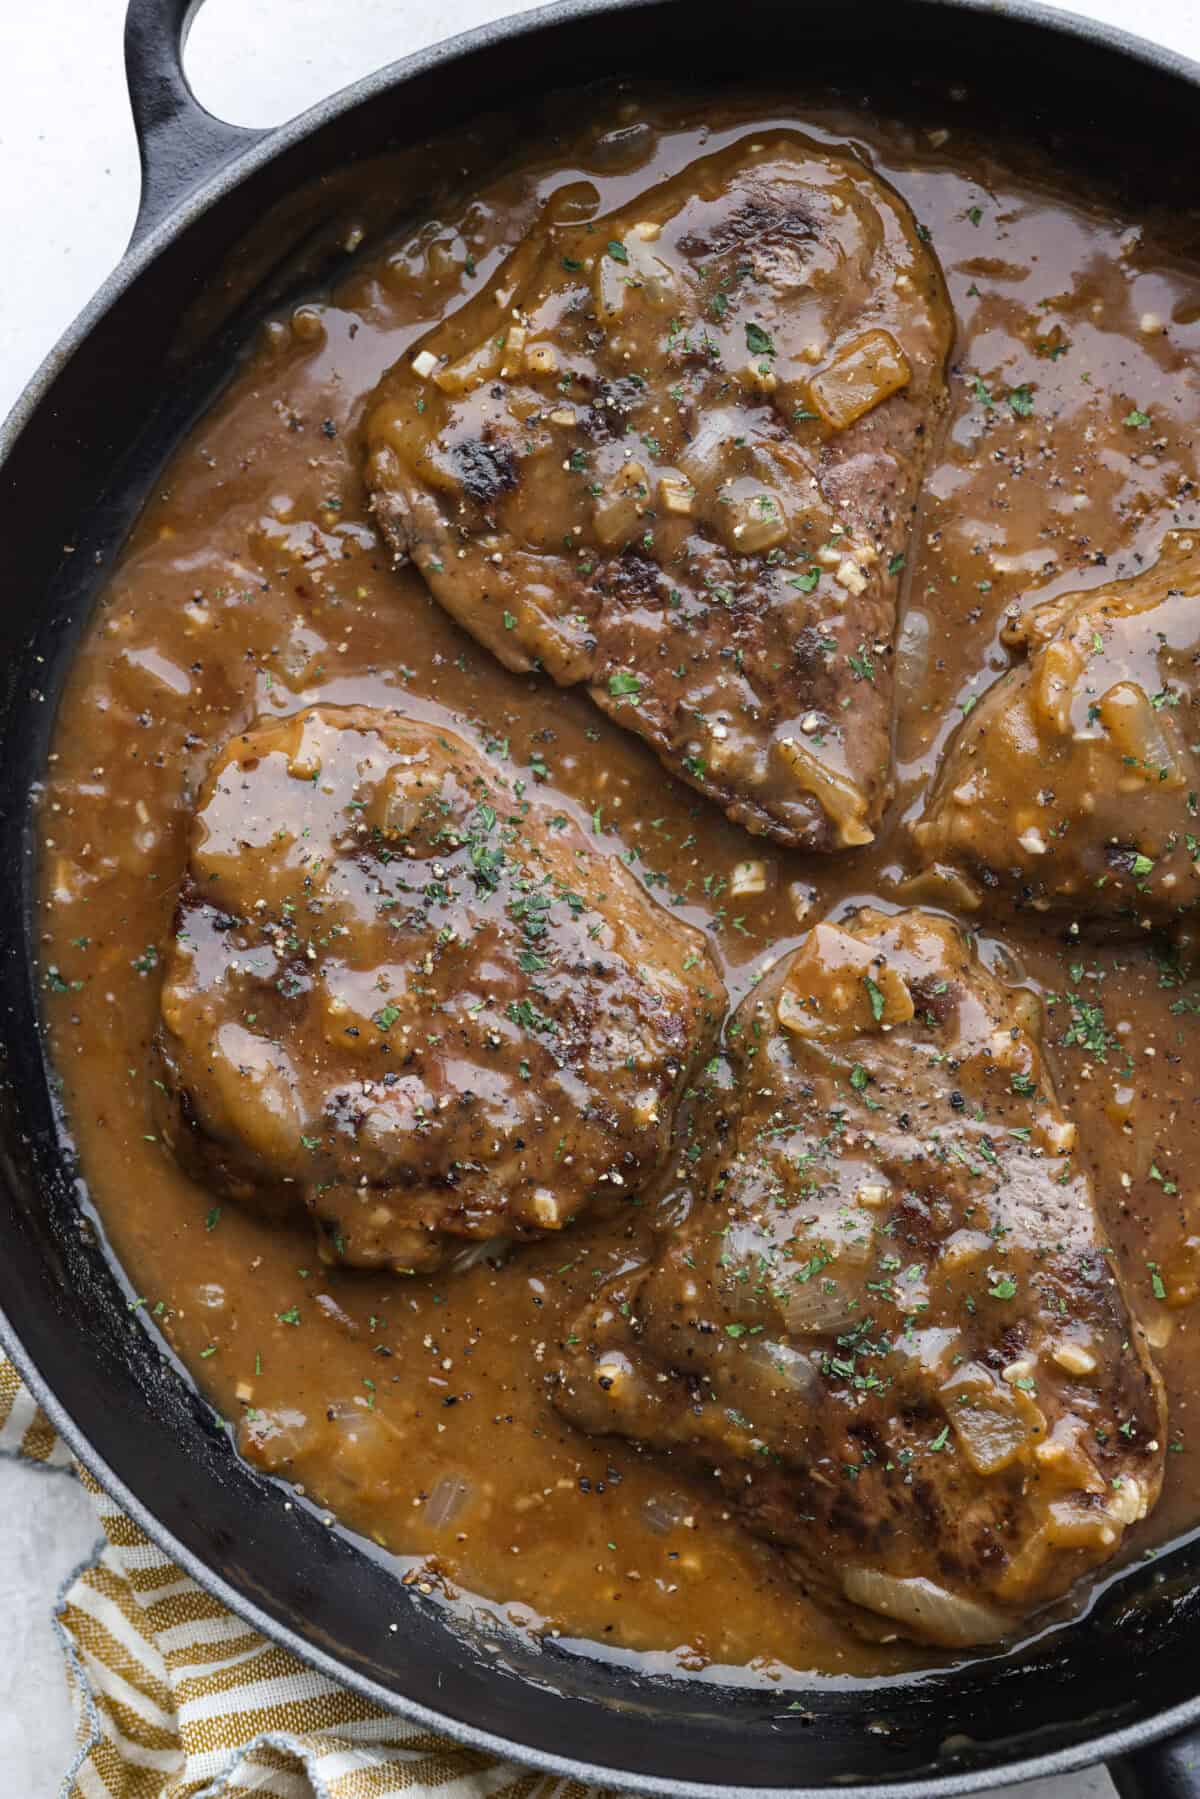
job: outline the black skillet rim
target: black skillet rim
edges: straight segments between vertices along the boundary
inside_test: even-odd
[[[539,1750],[448,1718],[346,1667],[237,1592],[224,1577],[183,1546],[93,1450],[85,1434],[44,1381],[0,1309],[0,1343],[30,1392],[70,1450],[140,1529],[192,1579],[265,1637],[292,1652],[303,1662],[393,1714],[446,1735],[460,1745],[587,1784],[678,1799],[826,1799],[832,1789],[875,1799],[942,1799],[1072,1772],[1128,1755],[1200,1722],[1200,1695],[1138,1724],[1060,1749],[984,1769],[846,1788],[719,1786],[650,1775],[631,1780],[620,1771]],[[136,236],[122,259],[44,359],[0,427],[0,470],[61,369],[85,342],[95,325],[181,231],[275,156],[364,101],[494,43],[537,34],[545,27],[590,14],[631,12],[658,3],[654,0],[556,0],[549,4],[487,22],[386,65],[328,97],[278,127],[246,136],[247,146],[168,210],[144,236]],[[1200,62],[1114,26],[1032,0],[922,0],[925,5],[951,12],[997,15],[1085,43],[1098,44],[1132,61],[1200,88]]]

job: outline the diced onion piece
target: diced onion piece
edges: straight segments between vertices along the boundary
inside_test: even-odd
[[[836,354],[833,360],[810,381],[809,392],[816,409],[827,424],[836,430],[844,429],[910,383],[911,371],[903,351],[891,334],[882,330],[872,330],[855,339]]]
[[[761,894],[767,890],[767,865],[760,861],[745,861],[735,865],[730,880],[730,897],[739,898]]]
[[[947,1272],[954,1271],[978,1261],[981,1256],[990,1253],[992,1246],[991,1239],[983,1232],[963,1228],[954,1232],[944,1241],[939,1258],[942,1269]]]
[[[972,879],[949,863],[935,862],[896,884],[896,894],[908,902],[939,904],[951,910],[969,913],[980,911],[982,903],[982,892]],[[914,838],[920,845],[928,834],[928,826],[919,823],[914,829]]]
[[[1038,995],[1028,988],[1015,988],[1012,993],[1011,1004],[1012,1028],[1024,1033],[1033,1043],[1040,1043],[1045,1019],[1042,1001]],[[1014,1043],[1009,1029],[1009,1044]]]
[[[557,372],[559,366],[557,350],[554,345],[548,342],[537,342],[526,346],[524,353],[525,366],[533,374],[552,374]]]
[[[633,1373],[632,1365],[627,1357],[619,1350],[609,1350],[604,1352],[596,1363],[593,1370],[595,1381],[604,1392],[615,1392]]]
[[[1133,681],[1122,681],[1109,688],[1098,701],[1097,708],[1101,724],[1123,759],[1123,776],[1138,784],[1152,785],[1155,791],[1175,791],[1186,785],[1187,777],[1180,767],[1162,724],[1143,688]]]
[[[950,1420],[966,1459],[977,1473],[986,1477],[999,1472],[1016,1460],[1028,1437],[1024,1422],[1012,1412],[991,1401],[988,1397],[971,1398],[965,1397],[951,1407]]]
[[[438,239],[429,244],[425,256],[427,269],[435,281],[451,280],[457,284],[461,276],[463,264],[454,252],[454,237]],[[360,243],[364,234],[360,228],[354,234]]]
[[[834,1335],[865,1315],[865,1281],[874,1256],[874,1229],[869,1215],[857,1207],[843,1207],[798,1232],[790,1244],[791,1260],[777,1278],[774,1293],[789,1331],[794,1335]]]
[[[871,1011],[871,1025],[875,1028],[891,1028],[909,1021],[915,1014],[915,1006],[907,985],[898,971],[873,959],[871,967],[871,977],[882,996],[882,1009],[878,1019],[875,1015],[873,1005]]]
[[[1040,1577],[1050,1546],[1048,1528],[1044,1524],[1029,1535],[1021,1543],[996,1581],[997,1594],[1004,1599],[1010,1598],[1019,1603],[1028,1603],[1028,1595]]]
[[[323,753],[328,744],[328,734],[321,720],[312,713],[295,717],[289,724],[287,737],[288,747],[288,773],[290,777],[305,782],[316,780],[322,766]]]
[[[791,1239],[792,1254],[809,1264],[818,1252],[831,1259],[859,1269],[865,1269],[871,1261],[874,1250],[874,1223],[867,1213],[854,1206],[844,1205],[807,1225]]]
[[[675,303],[678,297],[675,278],[670,266],[652,251],[648,242],[631,231],[623,241],[626,254],[624,262],[603,251],[596,260],[595,293],[597,315],[603,324],[611,322],[621,314],[630,293],[635,291],[657,307]]]
[[[472,1242],[450,1256],[445,1265],[447,1272],[459,1274],[485,1262],[497,1268],[507,1259],[513,1244],[513,1239],[502,1235]]]
[[[785,1030],[796,1036],[817,1038],[832,1034],[826,1028],[820,1013],[790,985],[783,988],[778,998],[776,1010],[778,1021]]]
[[[813,890],[800,881],[789,882],[788,895],[796,921],[801,924],[805,924],[813,911],[814,897]]]
[[[611,322],[619,316],[625,304],[627,285],[630,275],[626,265],[618,262],[609,256],[602,254],[597,260],[595,280],[595,296],[597,316],[603,323]]]
[[[976,1473],[988,1478],[1020,1459],[1028,1443],[1043,1438],[1046,1420],[1029,1392],[1015,1386],[1015,1379],[1023,1376],[1020,1364],[1014,1364],[1014,1382],[1002,1385],[996,1382],[987,1368],[976,1361],[959,1368],[939,1389],[939,1397],[966,1459]]]
[[[1077,1140],[1077,1127],[1073,1121],[1058,1118],[1051,1113],[1045,1113],[1038,1116],[1036,1121],[1041,1142],[1055,1155],[1069,1155],[1074,1151]]]
[[[1069,641],[1060,640],[1047,645],[1037,665],[1033,680],[1033,707],[1036,717],[1049,731],[1061,736],[1069,734],[1071,723],[1071,703],[1084,669],[1083,657]]]
[[[692,1508],[686,1499],[676,1495],[653,1496],[644,1502],[641,1508],[642,1519],[651,1531],[660,1536],[667,1535],[691,1515]]]
[[[461,1475],[447,1475],[438,1480],[424,1504],[424,1522],[433,1529],[440,1529],[453,1522],[465,1509],[474,1492],[473,1483]]]
[[[844,1571],[841,1582],[844,1594],[851,1602],[891,1619],[916,1638],[950,1647],[964,1647],[996,1640],[1010,1629],[1010,1621],[999,1610],[949,1591],[924,1577],[899,1578],[874,1569],[857,1568]]]
[[[809,1357],[787,1343],[766,1340],[755,1339],[747,1353],[747,1359],[758,1366],[768,1386],[785,1389],[803,1400],[817,1402],[822,1398],[825,1389]]]
[[[718,513],[723,539],[732,551],[758,555],[786,541],[789,535],[788,519],[782,501],[775,493],[753,482],[739,481],[726,488],[718,498]]]
[[[555,1230],[562,1228],[563,1219],[558,1198],[551,1190],[544,1188],[536,1188],[530,1198],[529,1207],[532,1222],[542,1229]]]
[[[1051,1353],[1052,1359],[1065,1372],[1076,1377],[1083,1377],[1095,1373],[1098,1365],[1096,1357],[1085,1345],[1073,1339],[1065,1338],[1054,1344]]]
[[[914,1016],[914,1003],[902,976],[874,953],[870,946],[825,920],[813,929],[792,961],[775,1007],[780,1025],[794,1035],[821,1040],[845,1040],[904,1023]]]
[[[861,1182],[855,1191],[855,1199],[858,1204],[873,1210],[885,1207],[892,1195],[892,1188],[889,1182],[880,1179]]]
[[[1133,1499],[1121,1500],[1120,1495],[1129,1478],[1120,1476],[1121,1484],[1114,1488],[1112,1501],[1103,1510],[1069,1499],[1052,1501],[1046,1508],[1046,1521],[1036,1539],[1046,1548],[1060,1548],[1070,1550],[1089,1550],[1103,1554],[1115,1548],[1125,1525],[1134,1522],[1143,1512],[1137,1509],[1142,1500],[1140,1483],[1132,1481]],[[1009,1591],[1008,1578],[1006,1570],[1004,1585]]]
[[[867,798],[861,787],[848,775],[833,768],[819,757],[813,748],[800,738],[790,736],[777,740],[777,749],[800,789],[813,795],[836,829],[838,846],[844,848],[861,846],[874,841],[874,833],[866,824]]]
[[[912,701],[923,693],[929,674],[931,651],[931,627],[929,615],[915,606],[910,606],[905,614],[897,640],[895,662],[895,685],[897,694]]]
[[[496,375],[500,370],[504,354],[503,332],[499,332],[451,363],[438,369],[433,376],[436,385],[448,394],[457,395],[470,391]]]
[[[690,482],[685,477],[664,475],[659,479],[658,490],[659,504],[664,512],[680,515],[689,515],[692,510],[694,491]]]
[[[737,452],[735,446],[742,429],[737,412],[714,409],[702,412],[698,420],[694,436],[680,453],[680,466],[694,487],[701,490],[711,490],[716,488]]]
[[[647,500],[646,471],[641,463],[632,461],[621,467],[593,508],[593,528],[598,539],[606,547],[627,541],[636,533]]]
[[[864,1290],[860,1282],[849,1269],[839,1274],[836,1263],[800,1284],[781,1281],[778,1289],[780,1309],[788,1331],[795,1336],[832,1336],[844,1331],[867,1315],[863,1302]]]
[[[743,367],[742,376],[747,385],[764,394],[774,393],[778,386],[778,377],[773,368],[760,357],[753,359]]]
[[[422,814],[422,802],[405,778],[405,770],[393,771],[384,788],[383,817],[381,827],[383,836],[391,841],[407,839],[416,831]]]
[[[209,1050],[209,1077],[230,1139],[239,1138],[249,1150],[267,1161],[286,1165],[306,1125],[300,1102],[299,1083],[290,1059],[281,1047],[230,1019],[218,1026]]]
[[[1123,1526],[1138,1522],[1145,1516],[1149,1508],[1149,1498],[1142,1484],[1134,1476],[1122,1475],[1120,1485],[1111,1488],[1107,1502],[1107,1512],[1114,1521]],[[1056,1541],[1064,1539],[1056,1533]],[[1057,1512],[1059,1507],[1052,1507],[1052,1512]],[[1056,1517],[1056,1527],[1059,1522]]]
[[[401,1432],[382,1410],[371,1408],[365,1394],[336,1404],[322,1414],[321,1438],[314,1447],[330,1480],[353,1491],[358,1499],[370,1505],[394,1500],[399,1481]]]

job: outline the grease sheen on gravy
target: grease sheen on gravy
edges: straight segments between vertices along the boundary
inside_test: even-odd
[[[63,699],[42,810],[46,1002],[67,1122],[110,1241],[146,1310],[249,1451],[389,1552],[420,1591],[699,1678],[778,1679],[787,1668],[867,1677],[927,1664],[929,1650],[860,1641],[809,1602],[704,1486],[628,1448],[576,1433],[547,1402],[544,1368],[596,1284],[634,1262],[680,1197],[570,1229],[494,1265],[401,1279],[322,1267],[304,1226],[269,1222],[213,1198],[183,1176],[158,1139],[152,1090],[159,979],[185,857],[189,810],[219,743],[250,722],[321,704],[395,707],[464,735],[511,781],[525,781],[708,937],[734,1003],[813,918],[852,898],[892,907],[912,849],[901,827],[918,809],[946,735],[1008,660],[999,632],[1016,606],[1136,572],[1169,528],[1200,525],[1195,480],[1200,273],[1155,221],[1121,213],[1042,164],[972,139],[961,108],[918,128],[841,110],[749,100],[694,107],[605,102],[577,142],[559,136],[352,267],[331,291],[274,317],[163,473],[99,602]],[[414,571],[395,572],[364,504],[360,438],[366,397],[409,344],[464,301],[526,230],[545,197],[568,181],[592,183],[603,210],[754,125],[855,145],[908,200],[942,262],[957,317],[948,417],[928,469],[907,563],[896,658],[898,794],[872,847],[833,857],[789,853],[743,834],[582,697],[505,671],[440,612]],[[1072,937],[1060,920],[983,932],[985,957],[1050,1000],[1048,1043],[1105,1219],[1168,1387],[1170,1447],[1163,1500],[1130,1540],[1136,1555],[1196,1524],[1195,1332],[1200,1279],[1196,1055],[1200,1008],[1181,960],[1156,939],[1110,946]],[[730,876],[749,854],[766,866],[764,891],[735,897]],[[288,1428],[255,1448],[254,1417],[270,1411]]]

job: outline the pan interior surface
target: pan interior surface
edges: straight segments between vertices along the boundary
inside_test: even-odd
[[[103,577],[172,448],[222,382],[260,317],[283,298],[328,281],[342,265],[347,192],[363,199],[363,165],[384,152],[409,152],[406,175],[366,203],[369,242],[423,209],[422,144],[501,109],[517,135],[538,131],[544,94],[601,74],[724,86],[791,71],[798,91],[838,91],[899,116],[943,99],[1040,138],[1064,167],[1103,168],[1155,205],[1183,204],[1178,144],[1190,141],[1196,86],[1107,45],[1011,15],[938,5],[757,5],[731,15],[713,6],[561,10],[545,21],[487,30],[452,59],[425,58],[396,86],[377,79],[281,133],[238,183],[217,182],[210,202],[182,208],[41,376],[39,399],[9,448],[0,483],[5,744],[0,942],[6,1053],[0,1112],[6,1254],[0,1273],[0,1303],[21,1363],[53,1414],[133,1513],[187,1566],[258,1624],[384,1702],[549,1767],[644,1788],[954,1791],[1088,1759],[1095,1739],[1191,1701],[1198,1555],[1189,1544],[1099,1590],[1085,1616],[1015,1653],[893,1684],[819,1683],[774,1694],[645,1679],[516,1635],[456,1630],[361,1542],[334,1530],[234,1457],[227,1433],[163,1349],[110,1260],[57,1119],[34,982],[32,815],[65,673]],[[1111,170],[1114,117],[1132,140]]]

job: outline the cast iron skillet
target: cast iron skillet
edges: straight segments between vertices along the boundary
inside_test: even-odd
[[[273,133],[248,132],[217,121],[197,105],[182,74],[182,43],[195,0],[130,0],[126,56],[145,185],[127,256],[34,378],[0,437],[0,985],[6,1045],[0,1092],[0,1338],[70,1446],[167,1553],[250,1623],[372,1699],[471,1744],[581,1779],[691,1799],[734,1793],[924,1795],[978,1792],[1006,1780],[1060,1773],[1106,1756],[1124,1795],[1200,1796],[1200,1738],[1175,1735],[1200,1722],[1200,1538],[1100,1590],[1085,1616],[1020,1653],[924,1678],[862,1686],[827,1683],[775,1695],[634,1678],[551,1645],[482,1643],[406,1588],[362,1542],[332,1530],[234,1458],[228,1439],[155,1338],[109,1261],[56,1123],[34,987],[32,797],[42,773],[60,685],[98,584],[170,449],[225,373],[255,319],[292,287],[327,276],[341,169],[388,146],[414,144],[500,106],[527,123],[540,95],[616,73],[711,82],[786,79],[811,92],[837,81],[855,95],[967,86],[973,122],[989,106],[1069,160],[1116,172],[1169,202],[1169,171],[1193,166],[1200,69],[1118,33],[1024,3],[1001,7],[970,0],[572,0],[473,32],[380,72]],[[420,212],[418,180],[402,200]]]

